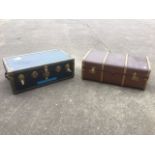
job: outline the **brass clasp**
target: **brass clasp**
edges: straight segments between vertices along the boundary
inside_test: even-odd
[[[93,67],[88,71],[92,74],[95,74],[96,70],[96,69],[97,68]]]
[[[131,79],[134,81],[139,81],[139,78],[136,72],[134,72]]]

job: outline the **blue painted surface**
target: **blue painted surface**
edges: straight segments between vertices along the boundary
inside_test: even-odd
[[[49,82],[57,80],[57,77],[54,77],[50,78],[46,80],[42,80],[37,82],[38,85],[44,84]]]
[[[8,70],[8,72],[20,70],[33,67],[40,66],[46,64],[57,63],[55,62],[64,61],[70,59],[71,59],[70,55],[66,53],[65,52],[60,50],[54,49],[55,50],[51,50],[39,52],[33,53],[22,55],[11,57],[5,58],[5,63]]]

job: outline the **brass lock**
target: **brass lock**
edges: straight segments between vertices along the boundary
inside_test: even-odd
[[[38,72],[37,71],[33,71],[32,74],[32,76],[35,80],[38,76]]]
[[[60,68],[62,67],[58,65],[57,67],[56,65],[56,72],[60,72],[62,68]]]
[[[134,72],[131,79],[134,81],[139,81],[139,78],[136,72]]]
[[[88,71],[92,74],[95,74],[96,70],[96,69],[97,68],[93,67]]]
[[[68,72],[72,72],[70,66],[70,64],[66,64],[65,67],[65,68],[67,71]]]
[[[19,74],[18,78],[22,86],[26,85],[25,84],[25,78],[24,74]]]
[[[50,74],[49,69],[48,71],[48,66],[46,66],[48,65],[44,66],[44,74],[43,74],[46,80],[49,78]]]

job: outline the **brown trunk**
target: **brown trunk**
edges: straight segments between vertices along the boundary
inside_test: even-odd
[[[83,79],[96,81],[114,84],[124,86],[136,88],[144,89],[148,80],[150,72],[150,65],[148,57],[144,58],[131,56],[115,53],[104,52],[95,50],[92,50],[85,56],[82,62],[82,77]]]

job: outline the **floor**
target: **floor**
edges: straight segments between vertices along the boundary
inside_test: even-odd
[[[17,95],[13,95],[8,81],[4,78],[4,71],[2,61],[0,64],[0,134],[83,134],[138,134],[155,134],[155,83],[153,79],[155,79],[155,20],[0,20],[0,58],[9,56],[55,48],[62,49],[71,54],[76,60],[76,72],[74,78],[33,90]],[[90,48],[95,48],[101,50],[108,48],[113,52],[134,54],[137,55],[148,55],[150,58],[152,68],[152,72],[145,91],[138,90],[136,89],[124,88],[117,86],[88,81],[81,80],[81,59]]]

